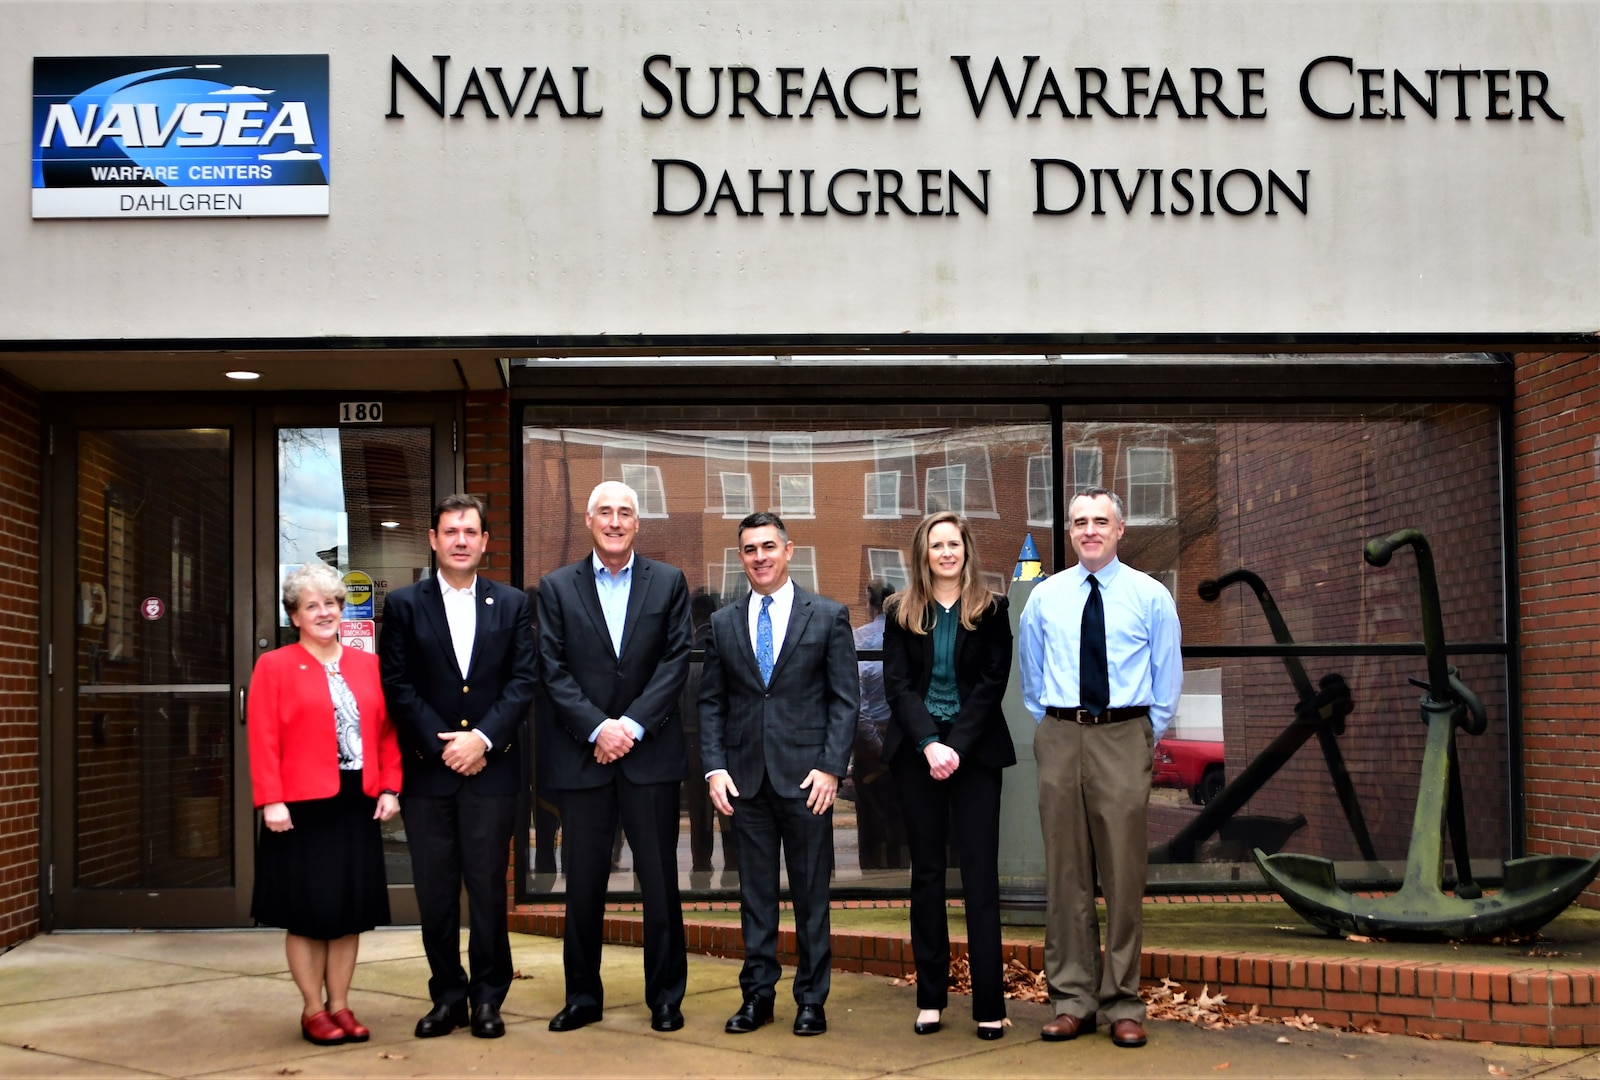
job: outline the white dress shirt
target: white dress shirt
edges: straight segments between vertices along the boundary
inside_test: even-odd
[[[463,679],[468,677],[476,631],[477,616],[476,589],[477,578],[475,574],[472,581],[465,588],[457,589],[451,586],[440,576],[438,580],[455,656]],[[493,749],[492,740],[478,728],[472,731],[482,739],[488,749]]]
[[[773,639],[773,658],[775,663],[782,652],[795,595],[795,587],[792,577],[770,595],[773,601],[769,608]],[[763,596],[752,592],[747,611],[748,628],[753,652],[757,647],[757,630]]]

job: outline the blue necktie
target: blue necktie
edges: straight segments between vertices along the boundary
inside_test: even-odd
[[[1079,667],[1080,685],[1079,706],[1099,717],[1109,705],[1110,696],[1105,630],[1105,614],[1099,583],[1092,573],[1087,579],[1091,591],[1083,610],[1081,626]]]
[[[770,607],[774,599],[770,596],[762,596],[757,625],[756,656],[760,672],[764,685],[770,683],[775,664],[773,632]]]

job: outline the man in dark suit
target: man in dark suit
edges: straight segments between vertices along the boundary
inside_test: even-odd
[[[404,784],[402,803],[425,950],[429,961],[432,1010],[415,1025],[419,1039],[445,1035],[470,1021],[473,1036],[495,1038],[505,1034],[499,1010],[512,980],[505,883],[520,771],[514,738],[529,709],[537,684],[537,661],[525,594],[476,574],[489,540],[481,501],[455,493],[435,506],[429,540],[437,561],[437,575],[390,593],[385,603],[379,656],[387,706],[401,743]],[[468,897],[470,978],[461,965],[459,895],[464,882]]]
[[[686,763],[680,697],[688,674],[691,630],[687,582],[680,569],[637,555],[633,545],[639,529],[637,494],[625,484],[609,480],[593,489],[585,517],[595,545],[592,555],[543,577],[539,590],[539,648],[544,682],[551,704],[550,775],[561,796],[567,890],[564,954],[567,1002],[548,1024],[551,1031],[573,1031],[602,1018],[603,992],[600,971],[604,907],[613,843],[619,822],[632,852],[644,902],[645,997],[654,1030],[671,1032],[684,1026],[680,1006],[686,987],[687,960],[677,873],[680,791]]]
[[[700,697],[702,755],[711,801],[732,819],[739,848],[741,917],[746,959],[739,978],[745,1001],[725,1026],[729,1033],[747,1033],[772,1020],[779,966],[776,956],[779,910],[779,847],[789,869],[798,940],[798,965],[792,988],[797,1006],[794,1033],[814,1036],[827,1030],[824,1005],[830,986],[829,880],[833,867],[832,806],[849,758],[857,719],[859,687],[854,645],[846,607],[798,588],[787,571],[794,548],[779,517],[764,512],[748,516],[739,524],[739,554],[753,593],[713,615],[703,668]]]

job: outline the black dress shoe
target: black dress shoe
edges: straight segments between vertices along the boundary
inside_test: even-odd
[[[726,1022],[725,1032],[737,1034],[753,1032],[763,1025],[773,1022],[773,1001],[754,997],[746,998],[741,1008]]]
[[[684,1019],[678,1004],[670,1003],[652,1007],[651,1026],[653,1030],[667,1032],[679,1030],[684,1026]]]
[[[824,1006],[820,1004],[801,1004],[798,1009],[793,1027],[794,1034],[802,1036],[820,1035],[826,1032],[827,1028]]]
[[[998,1040],[1004,1036],[1004,1025],[990,1026],[985,1026],[981,1024],[976,1029],[977,1035],[980,1039],[989,1040]]]
[[[914,1022],[914,1032],[918,1035],[926,1035],[939,1032],[942,1028],[942,1024],[940,1020],[935,1020],[926,1022],[919,1020]]]
[[[599,1022],[604,1014],[601,1007],[593,1005],[569,1005],[564,1006],[549,1022],[548,1027],[551,1032],[565,1032],[579,1029],[589,1024]]]
[[[480,1038],[499,1038],[505,1034],[505,1026],[496,1005],[485,1003],[473,1007],[471,1019],[471,1035]]]
[[[436,1004],[432,1010],[417,1022],[413,1035],[418,1038],[430,1038],[448,1035],[453,1031],[468,1024],[468,1009],[465,1000],[449,1004]]]

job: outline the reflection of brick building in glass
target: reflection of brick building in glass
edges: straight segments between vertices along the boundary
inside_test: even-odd
[[[1021,543],[1030,532],[1050,566],[1049,431],[1035,407],[1012,409],[963,409],[939,423],[884,428],[886,410],[829,410],[808,427],[803,416],[790,428],[737,429],[740,409],[706,410],[707,419],[678,418],[619,429],[574,427],[569,413],[562,427],[531,427],[525,431],[525,562],[527,582],[589,551],[582,519],[588,493],[602,478],[628,481],[641,495],[640,551],[683,567],[693,590],[704,590],[726,603],[747,589],[737,555],[737,521],[754,510],[773,510],[782,516],[797,547],[790,571],[800,584],[851,605],[854,624],[866,621],[866,586],[873,579],[904,585],[914,527],[927,510],[949,506],[969,515],[992,588],[1007,588]]]
[[[625,479],[642,493],[641,551],[683,567],[693,588],[726,603],[746,589],[734,544],[737,520],[752,510],[778,510],[797,545],[791,572],[802,584],[850,604],[855,626],[867,621],[866,587],[873,580],[904,583],[912,533],[923,512],[950,506],[970,519],[993,588],[1006,589],[1023,537],[1032,534],[1049,573],[1057,500],[1094,483],[1118,492],[1127,510],[1122,559],[1162,580],[1176,595],[1186,646],[1251,646],[1273,641],[1253,592],[1236,585],[1211,604],[1199,599],[1197,585],[1241,565],[1263,577],[1299,643],[1371,645],[1418,642],[1421,635],[1414,560],[1403,554],[1382,572],[1363,566],[1364,540],[1410,525],[1425,528],[1437,554],[1448,634],[1455,643],[1502,641],[1496,423],[1492,409],[1446,406],[1360,411],[1303,409],[1291,419],[1239,410],[1216,416],[1192,409],[1162,418],[1132,407],[1065,410],[1061,441],[1066,476],[1052,476],[1049,427],[1032,408],[913,410],[786,410],[779,427],[768,409],[677,409],[671,417],[597,410],[590,427],[571,409],[525,428],[525,566],[528,581],[589,551],[581,504],[600,479]],[[1311,681],[1336,670],[1348,681],[1357,705],[1340,744],[1380,858],[1404,857],[1423,736],[1409,677],[1425,672],[1421,656],[1308,657]],[[1280,660],[1271,656],[1189,659],[1187,669],[1218,671],[1228,776],[1236,776],[1292,719],[1296,696]],[[1245,815],[1306,820],[1288,847],[1344,859],[1359,853],[1314,739],[1245,806]],[[1464,774],[1473,791],[1475,852],[1485,857],[1505,854],[1505,742],[1492,736],[1461,740]],[[1494,714],[1504,717],[1504,663],[1493,654],[1454,658]],[[1153,840],[1178,824],[1153,822]]]

